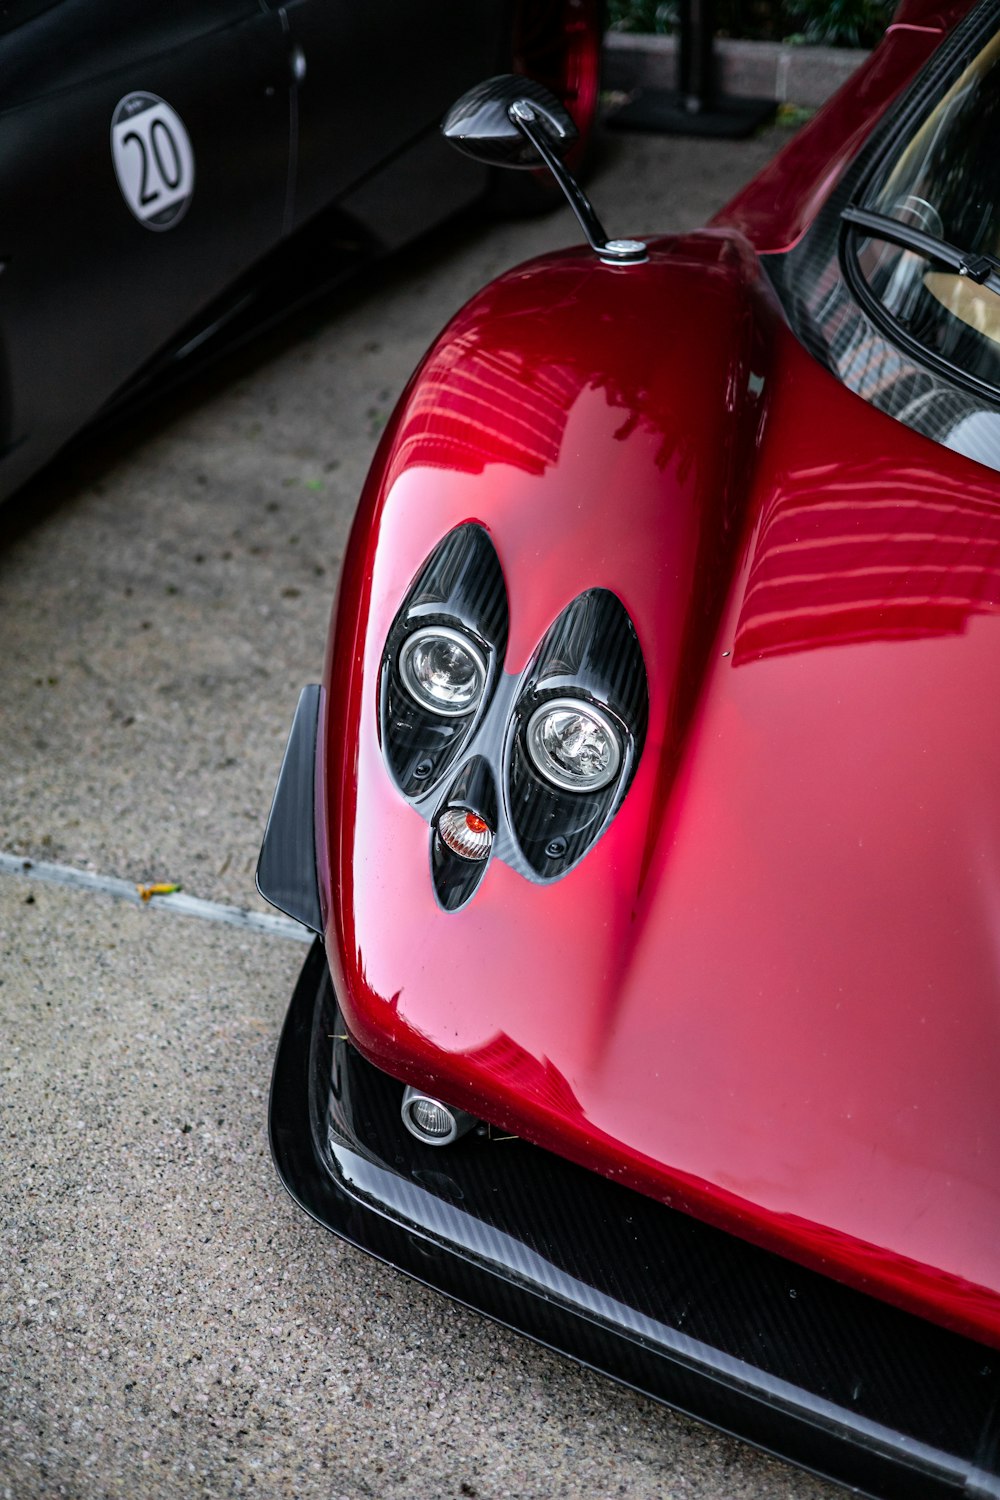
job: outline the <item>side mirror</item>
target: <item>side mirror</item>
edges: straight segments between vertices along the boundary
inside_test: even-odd
[[[619,264],[646,260],[646,245],[638,240],[610,240],[584,191],[561,159],[577,141],[578,132],[567,110],[551,92],[532,80],[518,75],[501,75],[474,86],[452,106],[441,125],[442,135],[460,151],[487,165],[528,169],[546,166],[552,173],[577,218],[591,248],[607,263]]]
[[[550,149],[561,159],[578,140],[578,131],[569,113],[556,97],[542,86],[527,78],[514,75],[501,75],[478,84],[466,93],[452,106],[441,125],[443,136],[461,152],[489,165],[528,169],[543,166],[543,158],[516,121],[511,108],[522,102],[531,107],[538,128]]]

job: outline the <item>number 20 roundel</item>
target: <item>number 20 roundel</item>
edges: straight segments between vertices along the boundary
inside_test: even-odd
[[[176,224],[186,211],[194,190],[194,155],[188,134],[178,114],[162,98],[146,92],[133,92],[122,98],[115,108],[111,128],[112,157],[120,190],[133,215],[148,229],[165,230]]]

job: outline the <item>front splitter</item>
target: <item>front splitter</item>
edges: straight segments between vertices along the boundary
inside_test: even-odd
[[[944,1497],[1000,1498],[1000,1364],[994,1351],[768,1253],[520,1141],[473,1135],[444,1150],[423,1146],[404,1131],[399,1112],[402,1086],[366,1062],[348,1042],[322,945],[315,943],[303,969],[279,1042],[270,1098],[270,1146],[279,1175],[292,1197],[318,1222],[360,1248],[497,1321],[624,1383],[786,1459],[874,1496],[916,1500]]]

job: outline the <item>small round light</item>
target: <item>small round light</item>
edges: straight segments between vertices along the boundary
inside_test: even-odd
[[[411,1086],[404,1089],[401,1107],[402,1122],[410,1133],[425,1145],[434,1146],[448,1146],[475,1128],[479,1123],[475,1117],[462,1110],[444,1103]]]
[[[436,713],[447,716],[461,716],[470,712],[478,705],[486,680],[485,660],[479,650],[465,634],[447,627],[435,626],[416,631],[405,639],[399,654],[399,671],[406,689],[416,702]]]
[[[622,748],[618,732],[610,718],[593,704],[575,699],[549,699],[535,711],[528,723],[526,740],[529,756],[539,774],[561,789],[582,792],[598,791],[609,785],[617,775],[622,761]]]
[[[491,850],[493,833],[486,821],[470,810],[459,808],[446,808],[438,822],[438,833],[445,845],[454,853],[464,859],[477,861],[487,858]]]
[[[437,1139],[449,1136],[454,1132],[455,1124],[454,1118],[446,1108],[437,1102],[427,1097],[416,1097],[410,1104],[409,1112],[411,1120],[421,1134]]]

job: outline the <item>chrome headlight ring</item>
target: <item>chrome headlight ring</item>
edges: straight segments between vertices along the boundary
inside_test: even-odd
[[[623,757],[621,736],[610,716],[591,701],[579,698],[560,697],[546,700],[535,709],[526,725],[525,740],[528,756],[537,773],[558,788],[572,792],[598,792],[609,786],[617,777]]]
[[[417,704],[433,713],[448,717],[462,717],[473,712],[479,705],[485,688],[487,671],[484,655],[468,635],[461,631],[442,625],[432,625],[414,631],[405,638],[399,650],[398,669],[403,686]]]

